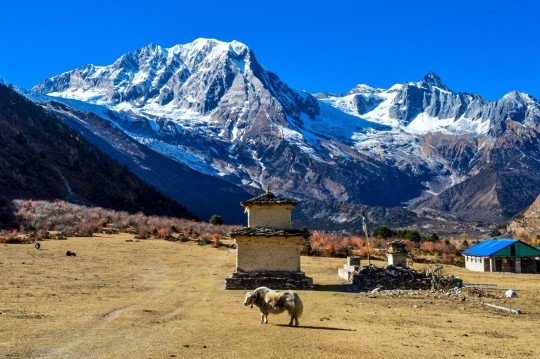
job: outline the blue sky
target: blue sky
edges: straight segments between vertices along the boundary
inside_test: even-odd
[[[359,83],[386,88],[396,83],[419,80],[428,71],[435,71],[453,91],[477,93],[493,101],[511,90],[525,91],[540,99],[540,5],[535,1],[428,0],[392,1],[375,0],[293,1],[166,1],[162,0],[144,1],[58,1],[2,1],[0,8],[0,73],[8,82],[28,88],[46,78],[85,64],[107,65],[126,52],[142,47],[151,42],[167,47],[177,44],[190,42],[199,37],[214,38],[225,41],[237,40],[251,46],[260,62],[294,88],[310,91],[345,92]]]

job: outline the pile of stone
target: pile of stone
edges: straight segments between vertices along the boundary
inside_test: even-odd
[[[474,296],[480,298],[494,298],[496,299],[503,298],[503,296],[485,289],[472,287],[465,287],[467,288],[463,288],[463,292],[471,296]]]
[[[465,296],[461,293],[461,288],[454,288],[447,290],[436,290],[432,291],[420,290],[405,290],[401,289],[385,290],[381,290],[377,288],[375,290],[358,293],[361,295],[371,298],[383,297],[390,298],[404,298],[427,299],[443,299],[448,298],[453,299],[457,299],[462,301],[467,300]]]
[[[304,272],[276,271],[258,271],[244,272],[239,270],[230,275],[225,278],[226,285],[226,289],[254,289],[261,286],[265,286],[274,289],[313,289],[313,282],[312,278],[306,276]]]
[[[362,291],[371,291],[375,289],[386,290],[402,289],[425,290],[446,290],[454,288],[462,288],[463,282],[461,279],[450,275],[446,276],[437,274],[433,272],[420,272],[404,267],[397,267],[390,265],[385,268],[380,268],[372,265],[362,267],[353,275],[352,284]]]

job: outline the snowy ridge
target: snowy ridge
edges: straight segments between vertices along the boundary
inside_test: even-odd
[[[513,92],[491,103],[480,96],[453,92],[431,71],[419,81],[397,84],[386,90],[359,84],[344,95],[322,93],[315,96],[289,88],[277,75],[265,69],[246,45],[236,41],[229,43],[211,39],[198,39],[190,43],[166,48],[153,44],[124,55],[108,66],[86,65],[42,82],[33,89],[81,111],[92,112],[105,119],[140,143],[179,161],[200,172],[223,178],[234,184],[262,188],[270,182],[279,184],[287,195],[327,200],[388,205],[403,205],[423,196],[436,196],[481,172],[483,165],[491,160],[489,152],[497,143],[497,137],[506,130],[506,121],[512,121],[527,130],[538,127],[540,112],[539,101],[524,93]],[[519,158],[538,158],[535,154],[516,146]],[[357,191],[366,186],[370,191]]]
[[[330,96],[320,100],[348,114],[377,123],[395,128],[400,128],[404,131],[413,134],[423,134],[435,132],[458,135],[467,134],[478,136],[486,134],[489,129],[490,124],[489,120],[481,117],[467,117],[465,113],[459,117],[442,117],[438,115],[432,115],[428,112],[421,112],[411,120],[405,121],[396,116],[396,109],[407,111],[408,107],[401,98],[404,87],[426,88],[437,93],[443,93],[448,96],[453,95],[446,87],[442,88],[427,85],[423,81],[416,83],[409,83],[402,85],[397,84],[387,90],[375,89],[365,85],[359,85],[344,96]],[[374,104],[364,113],[360,113],[355,105],[360,97]]]

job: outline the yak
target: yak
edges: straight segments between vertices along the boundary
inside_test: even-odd
[[[287,311],[291,318],[288,326],[292,326],[294,320],[295,326],[299,325],[298,318],[302,315],[303,309],[303,304],[299,296],[296,292],[290,290],[280,291],[275,291],[265,287],[260,287],[251,292],[246,293],[244,301],[245,306],[251,306],[256,305],[259,309],[261,313],[261,319],[260,323],[264,324],[268,323],[268,313],[277,314]]]

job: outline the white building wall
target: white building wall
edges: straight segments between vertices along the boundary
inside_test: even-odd
[[[466,269],[471,270],[469,271],[483,272],[485,271],[485,267],[484,265],[485,261],[489,261],[489,257],[487,257],[469,256],[465,255],[465,265]]]

